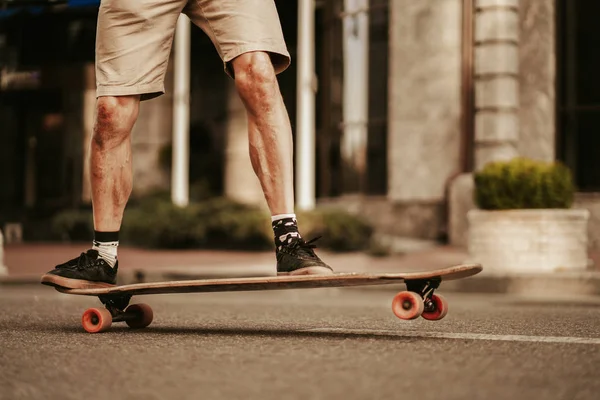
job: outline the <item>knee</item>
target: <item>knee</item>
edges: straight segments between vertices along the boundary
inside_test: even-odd
[[[101,97],[97,100],[94,130],[92,138],[94,145],[104,149],[113,147],[118,145],[129,137],[137,116],[139,107],[139,98],[132,96],[121,96],[117,97]]]
[[[265,52],[250,52],[242,55],[233,60],[233,66],[236,85],[242,96],[261,93],[261,92],[270,91],[277,81],[275,71],[269,55]]]

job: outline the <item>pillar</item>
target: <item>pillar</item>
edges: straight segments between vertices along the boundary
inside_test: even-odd
[[[297,128],[296,135],[296,186],[296,202],[298,210],[309,210],[315,207],[315,154],[316,150],[315,143],[315,95],[316,89],[314,36],[315,16],[315,0],[298,0],[298,39],[297,62],[298,66],[297,73],[297,119],[296,124]]]
[[[178,19],[175,38],[174,61],[174,83],[173,124],[173,144],[171,190],[172,202],[178,206],[186,206],[189,201],[189,153],[190,99],[190,62],[191,22],[187,16],[181,14]]]
[[[344,188],[346,193],[363,193],[366,189],[367,157],[369,82],[369,29],[368,0],[345,0],[343,18],[343,49],[344,71],[343,78],[343,132],[341,140],[341,154],[343,162],[343,172]]]
[[[518,0],[477,0],[476,5],[474,42],[475,124],[474,135],[475,169],[479,170],[489,162],[514,158],[518,155],[519,125],[519,17]]]

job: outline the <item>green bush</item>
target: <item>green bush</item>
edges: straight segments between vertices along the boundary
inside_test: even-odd
[[[560,162],[545,162],[532,160],[524,158],[516,158],[509,161],[500,161],[487,164],[481,171],[474,174],[475,192],[475,201],[479,208],[487,210],[529,209],[570,208],[574,198],[575,188],[570,170]]]
[[[77,241],[92,240],[93,236],[93,218],[91,210],[83,210],[75,209],[73,210],[67,210],[57,214],[51,219],[52,230],[61,240],[70,241]]]
[[[176,249],[197,248],[249,250],[268,250],[274,248],[273,233],[268,212],[224,198],[214,198],[198,202],[192,202],[185,208],[176,207],[165,194],[157,192],[142,199],[137,199],[128,205],[123,220],[120,236],[122,243],[139,247]],[[318,247],[334,251],[355,251],[368,249],[373,231],[372,227],[360,218],[336,209],[310,211],[298,213],[299,227],[304,239],[309,240],[317,236],[323,237],[316,243]],[[68,240],[91,240],[93,233],[93,223],[91,210],[67,210],[54,217],[53,226],[61,238]]]
[[[197,206],[193,205],[183,208],[177,207],[166,201],[152,200],[141,204],[137,207],[126,210],[121,229],[121,236],[123,243],[152,248],[167,248],[178,249],[195,247],[203,233],[197,225]]]
[[[304,238],[308,240],[314,237],[320,236],[322,237],[317,243],[318,247],[324,248],[340,252],[365,250],[369,248],[374,228],[361,218],[350,214],[341,210],[332,209],[314,210],[316,211],[299,213],[298,218],[299,228]]]
[[[205,228],[205,234],[204,247],[215,248],[230,248],[250,250],[265,250],[274,248],[273,234],[268,213],[254,208],[238,204],[226,199],[216,199],[203,203],[201,221]]]

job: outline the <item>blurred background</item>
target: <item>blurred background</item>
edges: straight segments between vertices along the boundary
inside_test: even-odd
[[[255,399],[475,399],[597,399],[600,388],[600,195],[600,81],[595,77],[600,68],[600,1],[591,0],[275,0],[293,64],[277,77],[292,124],[295,143],[295,182],[300,231],[307,240],[320,235],[318,254],[338,272],[399,272],[431,270],[469,261],[482,262],[485,271],[472,278],[442,283],[441,290],[451,309],[443,321],[401,321],[392,315],[389,302],[400,288],[393,285],[339,289],[300,290],[147,296],[133,301],[153,304],[155,322],[143,331],[113,324],[112,332],[89,336],[81,327],[81,313],[88,307],[101,306],[95,297],[65,295],[40,284],[40,275],[89,247],[93,235],[88,162],[95,103],[94,50],[99,0],[0,0],[0,331],[0,399],[43,398],[168,398]],[[120,230],[119,283],[274,275],[273,232],[262,192],[249,162],[246,113],[212,43],[201,30],[181,16],[166,78],[166,95],[143,103],[133,134],[134,189]]]
[[[276,0],[286,41],[293,60],[290,68],[278,77],[297,143],[308,143],[308,147],[297,146],[296,157],[309,161],[296,164],[297,189],[301,211],[337,210],[341,226],[360,226],[356,248],[373,232],[383,237],[408,239],[421,243],[467,244],[467,212],[474,207],[470,174],[490,162],[520,156],[545,161],[562,161],[571,169],[577,190],[575,204],[591,211],[589,227],[591,245],[595,248],[600,240],[600,160],[594,156],[600,140],[594,132],[600,122],[600,89],[593,73],[600,67],[598,52],[600,29],[594,20],[600,6],[594,1],[539,0],[380,0],[330,1]],[[94,47],[98,0],[0,1],[0,225],[7,241],[88,240],[90,199],[87,159],[95,102]],[[210,40],[194,25],[189,31],[189,121],[184,121],[189,151],[189,201],[193,203],[219,199],[218,207],[240,207],[264,212],[264,200],[248,159],[245,112]],[[182,179],[173,172],[174,96],[176,45],[166,78],[167,94],[143,104],[133,135],[134,157],[134,188],[131,208],[147,200],[169,202],[174,179]],[[298,71],[300,61],[314,56],[314,78],[310,87],[297,83],[313,71]],[[315,111],[307,110],[297,99],[312,97]],[[308,128],[298,129],[302,117]],[[311,13],[300,12],[304,2]]]

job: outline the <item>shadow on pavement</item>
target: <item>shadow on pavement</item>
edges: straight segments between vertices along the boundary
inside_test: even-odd
[[[406,342],[427,340],[416,333],[412,338],[408,331],[402,330],[403,336],[381,333],[372,333],[333,331],[290,330],[278,329],[221,328],[182,327],[149,327],[142,330],[136,330],[123,326],[114,326],[107,332],[92,334],[85,332],[80,326],[43,326],[28,324],[22,327],[11,325],[10,330],[18,330],[41,333],[74,334],[87,335],[91,337],[118,335],[119,340],[123,338],[125,334],[133,338],[144,336],[165,335],[188,336],[248,336],[282,338],[296,338],[300,337],[322,339],[368,339],[389,340]],[[6,329],[0,328],[0,332]],[[322,328],[325,330],[330,328]]]

